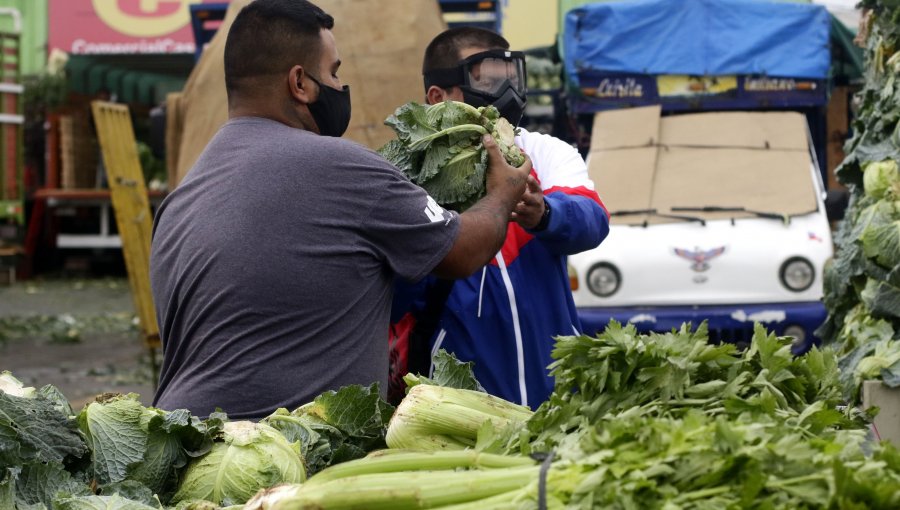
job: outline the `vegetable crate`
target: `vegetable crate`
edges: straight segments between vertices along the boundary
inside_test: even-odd
[[[895,446],[900,447],[900,388],[891,388],[879,380],[871,380],[863,382],[862,393],[863,408],[879,407],[879,412],[872,423],[880,439],[889,441]]]

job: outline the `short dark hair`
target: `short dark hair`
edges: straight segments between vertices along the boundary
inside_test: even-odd
[[[319,64],[321,49],[321,29],[333,29],[334,19],[320,8],[307,0],[256,0],[243,8],[235,18],[227,36],[224,55],[224,67],[226,87],[229,93],[237,91],[245,80],[257,77],[287,72],[291,66],[298,63],[306,68],[314,68]]]
[[[423,75],[433,70],[456,67],[460,60],[460,53],[463,49],[473,47],[482,47],[488,49],[509,49],[509,42],[499,34],[490,30],[477,27],[463,26],[448,29],[435,37],[426,48],[422,68]]]

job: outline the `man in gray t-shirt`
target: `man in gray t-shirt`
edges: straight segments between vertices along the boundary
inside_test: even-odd
[[[388,317],[394,276],[416,281],[431,272],[446,277],[465,277],[487,263],[503,242],[508,218],[523,191],[531,161],[517,169],[506,164],[492,140],[484,140],[490,156],[487,197],[461,215],[443,210],[423,191],[373,151],[339,137],[349,122],[349,91],[336,76],[340,61],[331,28],[334,19],[306,0],[257,0],[243,9],[230,29],[224,55],[230,120],[219,130],[180,186],[167,197],[156,214],[151,253],[151,280],[163,345],[163,364],[154,405],[164,409],[186,408],[203,417],[220,407],[234,419],[259,419],[281,406],[293,409],[325,391],[350,384],[380,383],[384,393],[388,371]]]

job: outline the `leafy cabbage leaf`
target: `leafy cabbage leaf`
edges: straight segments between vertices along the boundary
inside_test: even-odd
[[[60,404],[55,400],[48,398],[40,392],[34,393],[32,398],[14,396],[0,391],[0,466],[20,466],[30,462],[60,462],[68,458],[78,458],[84,455],[87,449],[74,421],[60,409]]]
[[[524,162],[524,156],[515,144],[516,129],[505,120],[493,106],[476,108],[461,102],[447,101],[433,105],[424,105],[414,102],[402,105],[384,122],[396,132],[396,137],[377,151],[399,169],[413,182],[422,187],[443,207],[462,212],[484,196],[486,187],[487,153],[481,141],[482,135],[490,133],[497,141],[503,155],[510,164],[518,166]]]
[[[143,407],[135,394],[123,395],[116,394],[103,397],[85,407],[78,417],[80,429],[87,441],[92,454],[92,477],[100,487],[129,480],[142,484],[161,497],[165,501],[174,493],[178,480],[178,475],[192,457],[200,456],[211,450],[213,437],[221,430],[221,419],[216,412],[205,422],[184,409],[171,411]]]
[[[247,421],[225,422],[221,440],[215,443],[210,451],[203,456],[192,461],[185,471],[180,485],[171,502],[175,503],[194,500],[205,500],[221,505],[243,504],[261,489],[284,483],[300,483],[306,479],[306,472],[301,455],[299,443],[291,442],[277,430],[266,424]]]
[[[362,457],[370,451],[385,447],[384,435],[394,408],[381,398],[376,384],[368,387],[350,385],[320,395],[312,402],[299,407],[291,412],[285,409],[277,410],[263,421],[280,431],[289,441],[299,443],[309,476],[333,464]]]

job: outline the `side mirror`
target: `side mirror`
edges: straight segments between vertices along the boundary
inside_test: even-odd
[[[839,221],[843,219],[849,203],[849,192],[846,190],[827,190],[824,202],[825,204],[826,216],[830,222]]]

